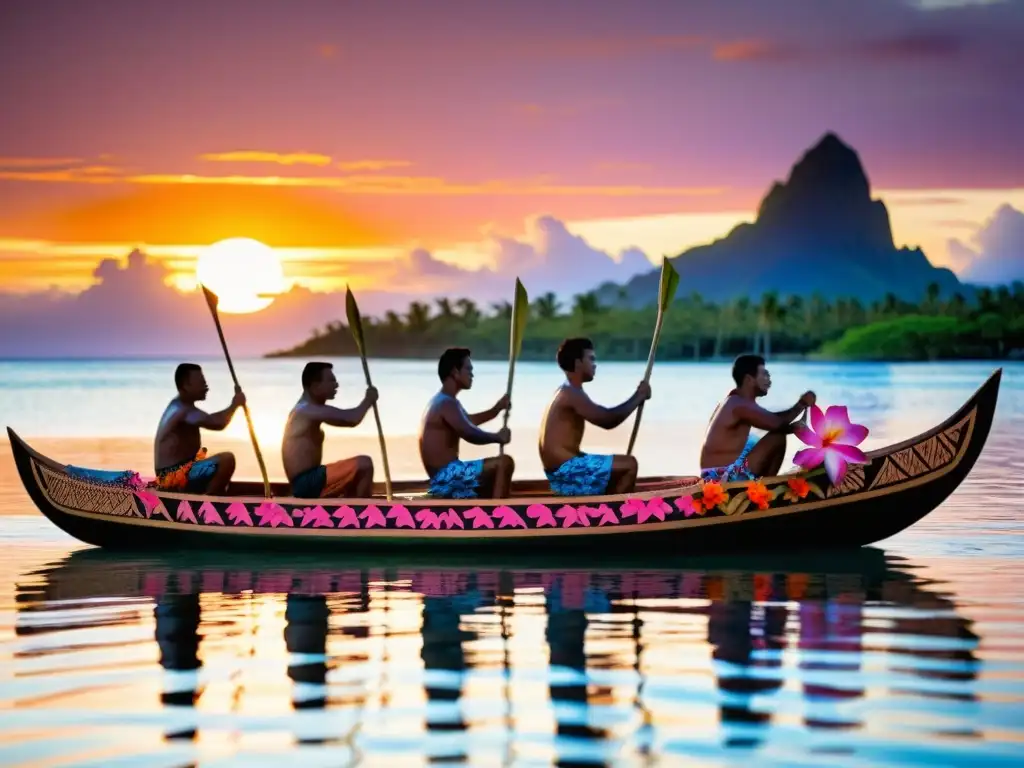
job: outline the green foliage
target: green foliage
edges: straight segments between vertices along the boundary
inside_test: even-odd
[[[812,355],[836,359],[921,360],[944,358],[1000,358],[1024,347],[1024,286],[1016,284],[1011,288],[981,289],[972,303],[959,294],[942,298],[935,289],[927,291],[918,305],[903,301],[891,294],[867,307],[857,300],[840,299],[830,303],[820,296],[800,297],[767,293],[756,302],[745,298],[719,305],[706,302],[698,293],[677,297],[665,315],[658,360],[693,360],[730,357],[753,350],[775,358]],[[404,313],[387,312],[381,319],[362,317],[363,333],[373,357],[436,358],[445,347],[457,345],[470,347],[477,359],[508,360],[511,302],[494,302],[489,310],[466,298],[412,303]],[[657,315],[654,304],[642,309],[602,305],[594,292],[587,292],[562,305],[551,292],[537,297],[531,304],[519,359],[552,361],[559,342],[567,336],[585,335],[591,337],[601,360],[646,360]],[[350,332],[340,321],[332,321],[297,347],[271,356],[341,356],[358,354]]]

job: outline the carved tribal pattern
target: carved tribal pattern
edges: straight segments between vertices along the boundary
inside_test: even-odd
[[[138,511],[131,491],[113,486],[97,485],[73,478],[61,472],[57,472],[45,466],[36,464],[37,469],[43,480],[43,486],[46,494],[57,504],[66,508],[116,516],[138,516]]]

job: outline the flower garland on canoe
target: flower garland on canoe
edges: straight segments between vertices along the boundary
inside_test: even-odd
[[[810,494],[823,499],[826,491],[810,479],[822,470],[812,471],[824,463],[824,470],[832,486],[839,487],[845,478],[848,465],[867,464],[870,460],[859,447],[869,433],[868,427],[850,422],[847,406],[832,405],[824,413],[816,404],[809,409],[811,424],[798,427],[793,433],[809,448],[797,451],[793,463],[809,474],[789,478],[785,485],[778,485],[769,490],[759,478],[748,482],[745,489],[731,499],[719,481],[701,481],[701,492],[677,500],[676,506],[687,517],[702,515],[715,508],[727,515],[741,514],[752,505],[759,510],[767,510],[773,501],[781,496],[786,502],[795,503],[804,499]]]

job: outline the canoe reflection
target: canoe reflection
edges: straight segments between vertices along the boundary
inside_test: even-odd
[[[225,620],[229,605],[258,598],[282,617],[292,711],[346,710],[356,722],[372,723],[361,733],[346,720],[293,731],[293,744],[343,744],[386,763],[391,749],[419,749],[431,760],[470,760],[496,749],[506,764],[522,761],[574,765],[608,765],[623,758],[686,752],[686,738],[744,750],[763,746],[781,720],[807,729],[850,733],[864,726],[871,668],[898,673],[880,684],[895,695],[974,701],[977,634],[935,584],[919,581],[910,567],[873,549],[802,567],[800,560],[686,561],[684,569],[647,562],[643,568],[341,568],[315,561],[293,564],[240,559],[180,565],[169,559],[77,552],[28,580],[19,597],[19,611],[28,612],[50,601],[113,597],[152,598],[160,666],[166,671],[162,706],[203,709],[200,675],[210,642],[209,605]],[[197,716],[194,728],[166,729],[166,739],[196,739],[204,721]],[[976,731],[936,726],[934,733],[977,738]],[[235,625],[234,644],[250,642],[252,631]],[[425,702],[417,715],[413,685]]]

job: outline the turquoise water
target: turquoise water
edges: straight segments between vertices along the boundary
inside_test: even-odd
[[[73,541],[41,519],[19,487],[1,496],[0,523],[0,762],[4,765],[174,766],[191,765],[422,765],[440,760],[478,765],[1019,765],[1024,751],[1024,462],[1024,365],[1006,366],[994,430],[975,470],[948,502],[908,531],[850,555],[653,560],[640,551],[598,560],[578,551],[548,560],[448,561],[444,558],[274,559],[187,553],[159,558],[108,555]],[[27,437],[148,438],[169,393],[170,362],[0,363],[0,419]],[[871,427],[867,449],[913,435],[948,416],[986,379],[994,365],[968,363],[911,366],[778,364],[771,367],[775,386],[766,406],[784,408],[808,387],[825,403],[847,404],[854,420]],[[636,452],[644,473],[691,471],[707,414],[727,387],[727,365],[658,365]],[[398,454],[436,380],[427,364],[374,362],[385,426]],[[270,458],[275,423],[294,401],[300,361],[242,361],[238,366]],[[511,451],[519,467],[530,466],[539,414],[558,377],[545,365],[518,366]],[[610,364],[600,366],[594,398],[616,402],[627,397],[642,373],[642,365]],[[481,363],[469,405],[488,406],[503,390],[505,367]],[[227,372],[211,360],[212,405],[229,396]],[[587,439],[622,451],[632,425]],[[358,366],[340,360],[343,393],[361,389]],[[18,483],[4,453],[0,485]]]

